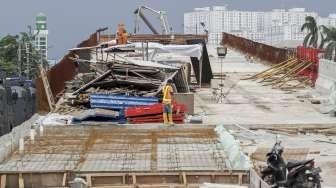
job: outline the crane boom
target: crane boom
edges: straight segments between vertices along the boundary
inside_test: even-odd
[[[167,18],[167,12],[165,11],[158,11],[153,9],[149,7],[144,6],[140,6],[140,7],[136,9],[134,13],[136,14],[137,18],[136,20],[135,33],[139,30],[137,29],[138,23],[138,18],[141,18],[144,22],[154,34],[159,34],[158,32],[145,16],[143,13],[143,10],[147,10],[154,14],[155,15],[157,15],[160,21],[161,26],[163,35],[164,34],[170,34],[169,24]]]

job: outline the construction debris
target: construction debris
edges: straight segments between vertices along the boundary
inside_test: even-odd
[[[162,105],[159,100],[162,96],[162,89],[168,80],[172,80],[174,84],[173,87],[175,93],[186,93],[190,92],[189,81],[190,76],[186,70],[188,63],[165,61],[161,59],[155,62],[154,57],[163,53],[171,53],[197,59],[202,59],[204,47],[197,43],[190,45],[165,45],[150,42],[144,43],[132,43],[116,45],[114,41],[108,41],[94,47],[88,48],[82,48],[70,49],[74,53],[70,58],[77,67],[78,73],[74,79],[65,83],[65,87],[64,94],[57,104],[54,112],[65,114],[74,115],[75,122],[99,118],[101,113],[97,113],[93,108],[98,109],[104,109],[116,112],[113,117],[109,116],[109,120],[123,123],[127,121],[130,123],[147,123],[162,122]],[[174,113],[173,120],[177,123],[184,123],[186,108],[183,104],[174,104]],[[128,114],[133,111],[139,110],[138,114]],[[147,113],[145,109],[149,109],[151,113]]]

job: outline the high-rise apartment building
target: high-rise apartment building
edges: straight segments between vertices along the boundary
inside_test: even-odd
[[[193,12],[185,13],[184,18],[184,33],[189,34],[205,34],[204,30],[208,30],[209,38],[209,43],[216,44],[220,43],[222,36],[222,32],[226,32],[250,39],[256,41],[270,44],[274,44],[282,41],[293,40],[303,40],[307,32],[301,32],[301,27],[304,23],[307,16],[311,16],[315,18],[319,24],[323,24],[327,26],[336,26],[336,14],[332,14],[327,18],[320,18],[316,12],[308,12],[303,8],[295,8],[287,10],[283,9],[276,9],[266,12],[230,10],[225,6],[215,6],[213,7],[196,8]],[[201,23],[204,23],[205,28],[202,27]]]

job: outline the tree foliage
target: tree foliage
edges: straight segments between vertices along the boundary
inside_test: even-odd
[[[324,47],[325,47],[325,58],[327,59],[336,61],[336,28],[332,27],[327,27],[322,25],[320,27],[324,36],[323,41],[322,39],[321,46]]]
[[[317,48],[318,44],[319,32],[318,28],[317,23],[314,17],[310,16],[307,16],[305,19],[305,23],[302,25],[301,30],[302,31],[308,30],[308,33],[304,39],[303,44],[303,46],[308,47],[312,47]]]
[[[316,20],[311,16],[307,16],[305,19],[305,23],[301,26],[301,31],[309,31],[304,39],[303,44],[306,47],[310,47],[317,48],[319,39],[320,36],[320,43],[319,48],[321,49],[325,49],[325,58],[327,59],[336,61],[336,28],[334,27],[327,27],[323,25],[319,26],[317,24]]]
[[[17,52],[18,44],[17,42],[18,36],[17,36],[8,35],[0,39],[0,70],[4,72],[8,75],[11,75],[16,73],[16,65],[15,67],[17,60]]]
[[[38,66],[41,62],[46,64],[46,60],[42,59],[40,54],[35,48],[32,42],[33,35],[23,32],[18,35],[8,35],[0,38],[0,71],[3,71],[7,76],[16,75],[21,75],[31,79],[37,76],[38,72]]]

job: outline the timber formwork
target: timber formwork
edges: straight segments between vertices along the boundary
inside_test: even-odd
[[[43,133],[37,135],[34,140],[26,137],[24,152],[15,150],[8,159],[0,164],[1,188],[10,187],[20,187],[20,183],[25,187],[66,187],[76,177],[82,177],[90,187],[193,187],[197,187],[204,182],[234,184],[248,184],[248,172],[232,169],[226,155],[217,139],[217,135],[214,131],[212,126],[191,126],[171,128],[147,125],[117,127],[113,126],[91,127],[71,127],[67,126],[47,127]]]

